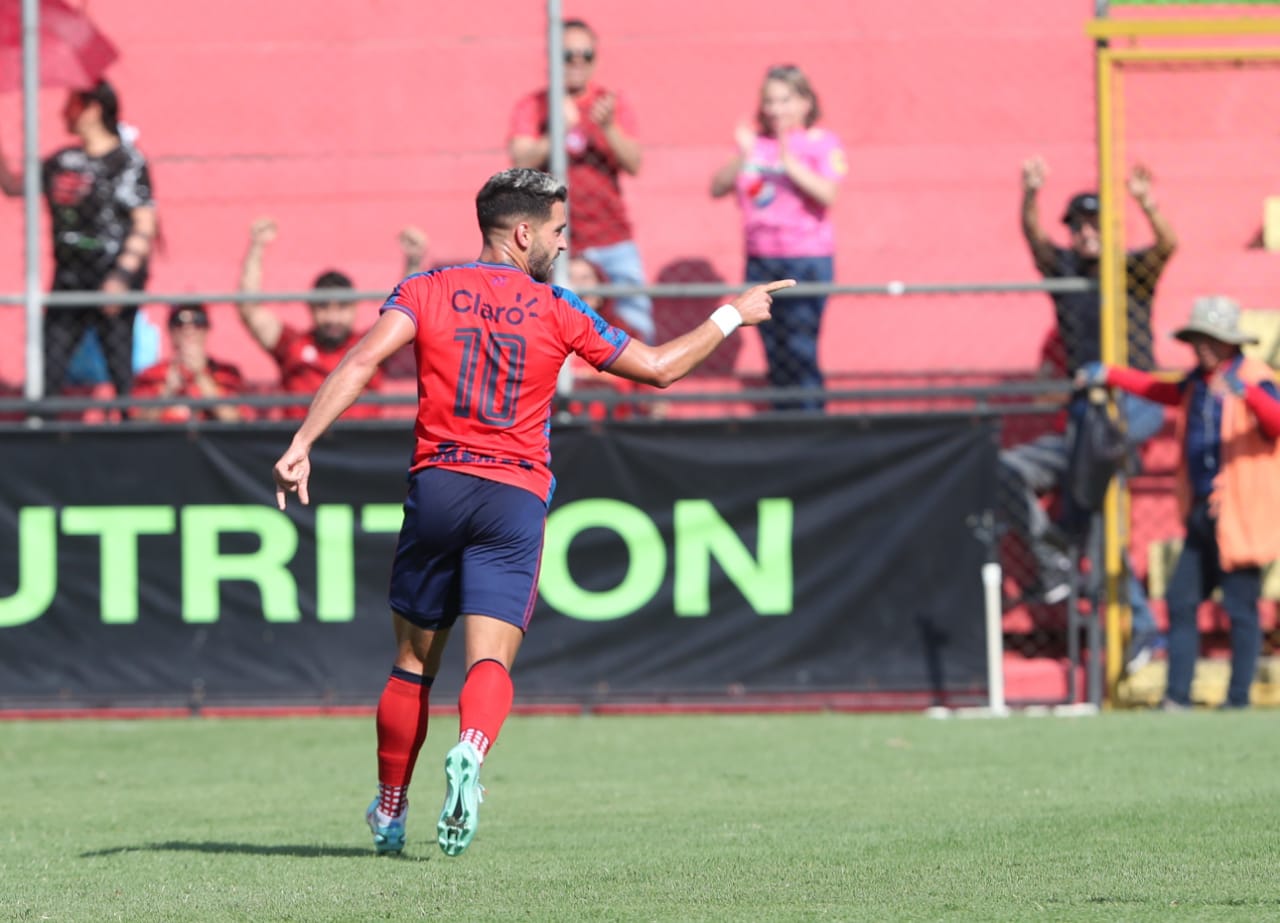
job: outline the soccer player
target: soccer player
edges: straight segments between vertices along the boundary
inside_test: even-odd
[[[311,446],[361,393],[384,359],[412,342],[420,378],[415,450],[389,592],[398,654],[376,710],[379,792],[366,814],[377,852],[399,852],[404,846],[408,785],[427,730],[429,693],[453,624],[463,624],[466,674],[459,698],[460,740],[445,757],[446,795],[436,833],[445,855],[458,856],[475,837],[481,791],[478,773],[513,704],[512,665],[533,611],[547,509],[555,485],[549,464],[549,420],[559,369],[572,352],[599,369],[662,388],[674,383],[706,359],[735,328],[768,320],[772,292],[796,284],[791,279],[756,286],[721,306],[696,328],[661,345],[650,346],[609,325],[571,292],[548,284],[555,258],[566,249],[566,188],[546,173],[518,167],[490,177],[477,195],[476,210],[484,244],[477,262],[407,276],[391,293],[376,323],[323,382],[290,445],[272,469],[281,510],[290,492],[307,504]]]

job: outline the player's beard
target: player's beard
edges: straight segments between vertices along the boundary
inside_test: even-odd
[[[529,270],[529,275],[537,281],[545,283],[550,281],[555,260],[559,254],[558,250],[543,249],[536,243],[530,250],[528,262]]]

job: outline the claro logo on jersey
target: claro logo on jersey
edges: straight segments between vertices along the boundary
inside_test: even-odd
[[[226,583],[251,584],[257,591],[265,623],[351,622],[357,612],[358,543],[371,534],[393,537],[401,527],[404,511],[400,504],[318,504],[307,526],[268,505],[31,506],[18,509],[16,534],[0,529],[0,629],[19,627],[40,618],[54,605],[62,583],[71,600],[96,599],[100,623],[126,626],[176,610],[186,624],[217,624],[227,603],[222,592]],[[539,592],[545,602],[564,617],[599,622],[624,618],[660,600],[661,609],[683,619],[711,616],[713,592],[738,592],[757,616],[788,616],[793,610],[793,502],[788,498],[760,498],[753,513],[735,526],[708,499],[677,499],[670,511],[670,531],[664,534],[650,511],[613,498],[587,498],[560,505],[547,519]],[[627,563],[614,587],[584,587],[575,576],[573,546],[586,532],[612,533],[611,543],[624,550]],[[746,543],[738,528],[755,535],[754,548]],[[384,556],[395,543],[383,540],[378,553]],[[307,556],[302,580],[295,564]],[[386,593],[380,572],[376,594]],[[77,609],[77,617],[94,615]]]
[[[491,304],[483,301],[481,293],[474,293],[464,289],[459,289],[452,294],[451,308],[458,314],[473,314],[482,319],[519,326],[525,321],[526,317],[535,318],[539,315],[531,309],[540,301],[536,297],[530,300],[527,304],[523,304],[523,293],[516,293],[515,298],[516,304],[508,306]]]

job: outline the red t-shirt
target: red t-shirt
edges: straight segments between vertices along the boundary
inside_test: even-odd
[[[591,84],[575,99],[580,117],[578,125],[567,130],[570,241],[574,252],[593,247],[610,245],[631,239],[632,231],[621,195],[619,180],[619,165],[600,126],[591,119],[589,113],[594,102],[609,91]],[[526,96],[517,103],[511,118],[508,140],[515,137],[540,137],[546,135],[548,118],[547,91],[541,90]],[[623,98],[615,93],[614,117],[621,129],[632,138],[637,137],[633,111]]]
[[[381,310],[400,310],[414,321],[417,331],[414,347],[418,370],[418,410],[415,428],[416,446],[410,470],[439,466],[527,489],[548,503],[555,484],[549,466],[550,415],[560,369],[570,352],[579,355],[597,369],[607,368],[629,343],[629,335],[606,322],[568,290],[536,281],[511,265],[477,262],[409,276],[397,286]]]
[[[292,394],[314,394],[326,378],[336,367],[349,349],[361,338],[362,334],[353,332],[338,346],[326,349],[317,342],[313,331],[303,332],[286,325],[282,328],[280,337],[272,353],[280,369],[283,391]],[[356,419],[376,417],[382,413],[379,405],[356,404],[342,414],[345,419]],[[284,416],[291,418],[303,418],[308,408],[304,406],[283,407]],[[381,387],[383,374],[379,368],[367,386],[375,391]]]
[[[163,395],[170,370],[175,361],[171,359],[151,366],[136,375],[131,388],[131,396],[138,398],[157,398]],[[229,396],[238,395],[243,389],[243,379],[238,367],[209,358],[208,369],[221,394]],[[209,420],[215,419],[211,407],[197,411],[183,404],[162,409],[161,420],[168,422],[182,422],[194,418]],[[196,382],[194,374],[185,368],[180,368],[183,386],[173,397],[205,398]]]

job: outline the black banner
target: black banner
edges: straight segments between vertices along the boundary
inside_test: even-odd
[[[536,699],[646,698],[743,692],[971,690],[985,685],[980,573],[984,553],[965,520],[994,503],[995,441],[988,423],[964,419],[915,418],[643,423],[605,428],[560,427],[552,438],[558,486],[549,517],[538,607],[515,669],[518,697]],[[404,428],[337,428],[313,452],[312,507],[277,512],[268,472],[291,435],[284,430],[133,430],[123,426],[65,434],[31,432],[5,435],[6,476],[0,493],[0,704],[362,704],[374,701],[393,657],[386,588],[412,438]],[[448,695],[460,684],[460,650],[453,650],[436,686]]]

